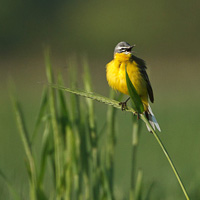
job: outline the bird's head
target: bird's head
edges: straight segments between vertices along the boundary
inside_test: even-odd
[[[114,54],[119,53],[130,54],[133,47],[135,47],[135,45],[132,45],[132,46],[126,42],[122,41],[123,42],[118,43],[115,48],[114,53]]]

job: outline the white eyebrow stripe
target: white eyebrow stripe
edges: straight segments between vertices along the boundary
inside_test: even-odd
[[[122,48],[127,49],[131,47],[129,47],[117,47],[117,49],[124,49]]]

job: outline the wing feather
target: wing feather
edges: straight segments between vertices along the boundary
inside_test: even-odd
[[[133,55],[132,54],[132,59],[137,63],[140,70],[140,72],[145,81],[146,81],[148,94],[150,99],[152,103],[154,102],[154,98],[153,91],[149,78],[146,71],[147,67],[146,66],[145,61]]]

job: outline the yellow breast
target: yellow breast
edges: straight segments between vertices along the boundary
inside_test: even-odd
[[[106,73],[108,84],[114,89],[120,91],[120,92],[129,95],[128,90],[126,82],[125,67],[126,65],[127,69],[127,72],[133,85],[140,96],[145,105],[148,101],[148,95],[147,90],[146,83],[141,74],[139,70],[139,68],[136,62],[130,59],[132,54],[116,53],[114,58],[111,62],[107,64],[107,75]]]

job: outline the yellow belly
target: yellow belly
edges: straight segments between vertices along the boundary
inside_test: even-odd
[[[122,93],[129,95],[127,86],[126,82],[125,67],[126,64],[127,68],[127,72],[129,76],[131,81],[140,97],[141,97],[142,103],[143,101],[145,112],[148,108],[148,94],[147,89],[146,82],[141,75],[137,63],[134,61],[126,60],[122,61],[118,59],[114,59],[109,63],[107,65],[107,75],[106,73],[108,83],[112,88],[121,92]]]

